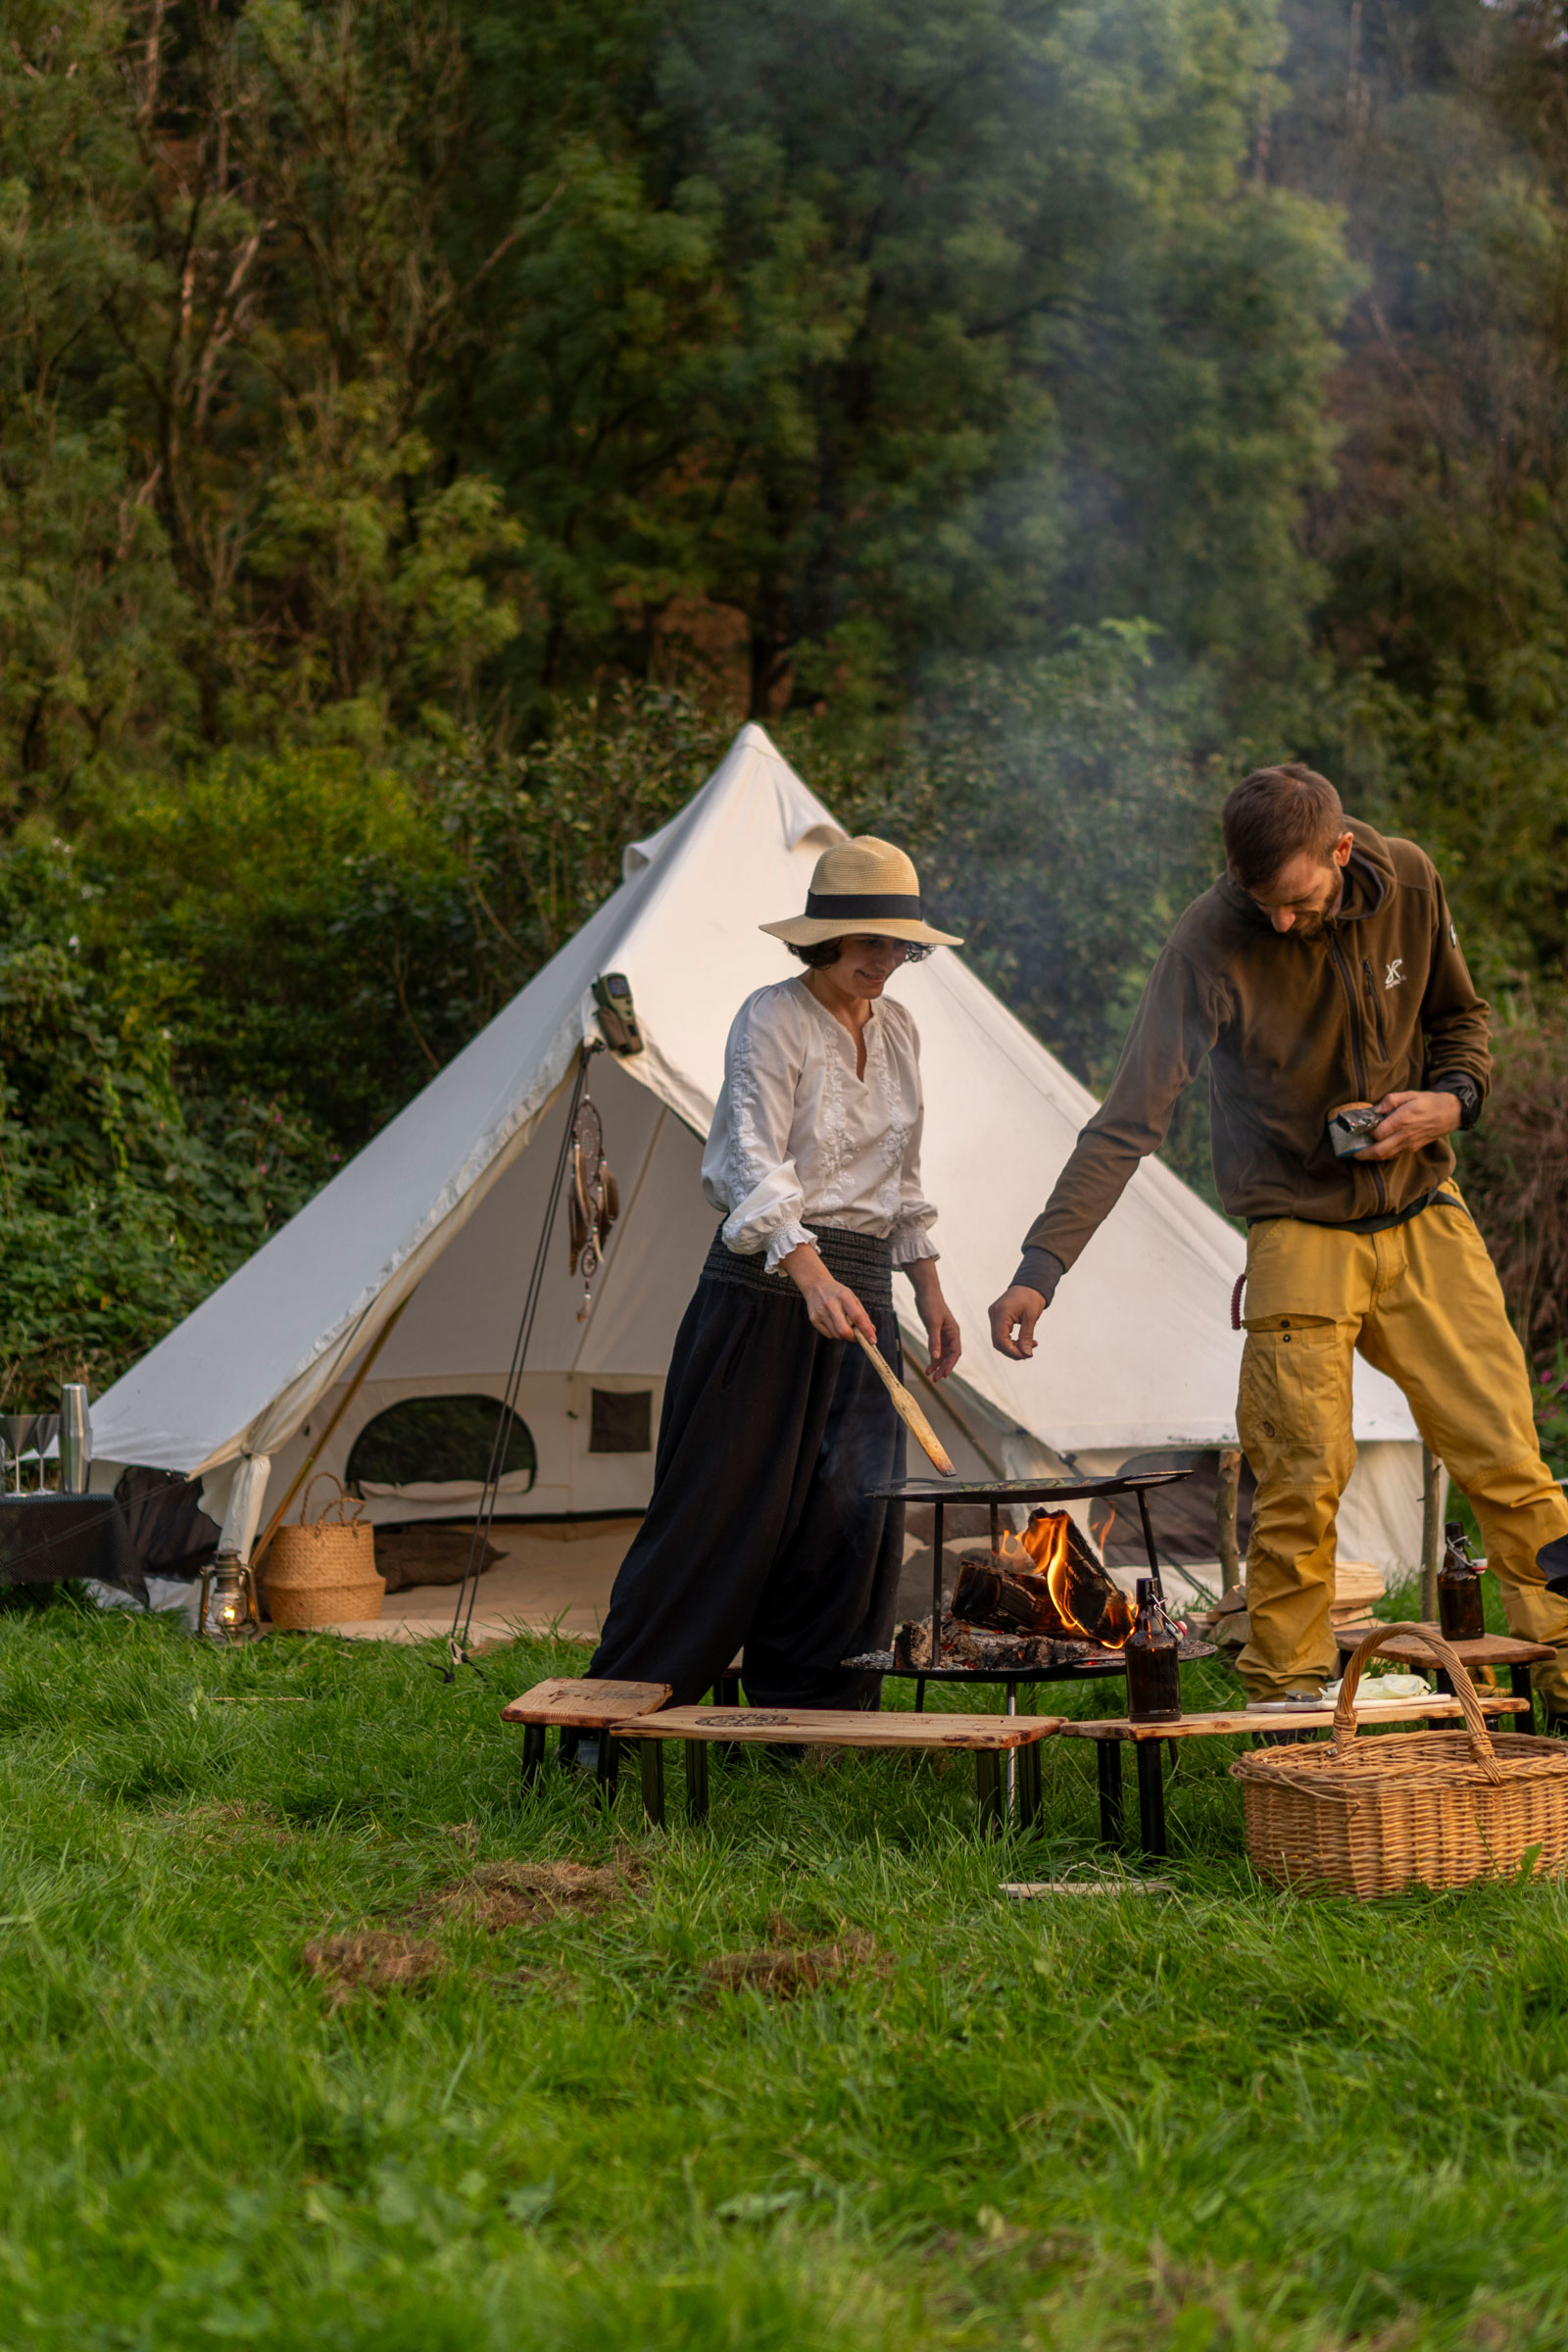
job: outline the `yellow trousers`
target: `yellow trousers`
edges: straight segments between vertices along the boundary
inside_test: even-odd
[[[1339,1670],[1329,1615],[1335,1574],[1337,1506],[1357,1456],[1351,1434],[1352,1354],[1355,1350],[1403,1390],[1422,1437],[1474,1508],[1490,1566],[1500,1578],[1508,1626],[1519,1637],[1552,1644],[1558,1657],[1534,1672],[1550,1713],[1568,1716],[1568,1600],[1547,1592],[1535,1559],[1542,1545],[1568,1533],[1568,1500],[1541,1457],[1525,1357],[1510,1324],[1492,1259],[1454,1186],[1403,1225],[1370,1236],[1286,1219],[1261,1221],[1250,1230],[1239,1431],[1257,1483],[1248,1561],[1250,1638],[1238,1664],[1250,1698],[1262,1699],[1315,1687]]]

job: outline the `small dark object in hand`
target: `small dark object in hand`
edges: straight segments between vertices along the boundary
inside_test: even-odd
[[[1338,1107],[1328,1115],[1328,1132],[1333,1152],[1337,1157],[1356,1156],[1366,1149],[1374,1131],[1381,1121],[1382,1114],[1374,1104],[1367,1102],[1351,1102]]]

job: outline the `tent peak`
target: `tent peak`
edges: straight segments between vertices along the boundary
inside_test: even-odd
[[[760,723],[750,720],[738,731],[720,764],[691,801],[657,832],[627,846],[622,855],[622,881],[632,881],[681,841],[689,842],[711,815],[737,793],[772,794],[783,845],[790,852],[803,845],[826,848],[849,839],[847,831],[811,793]]]

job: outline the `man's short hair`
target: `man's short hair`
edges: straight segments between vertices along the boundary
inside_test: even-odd
[[[1255,769],[1231,791],[1223,808],[1222,830],[1228,867],[1234,878],[1250,891],[1267,887],[1295,858],[1305,853],[1325,861],[1347,828],[1340,794],[1331,782],[1302,763],[1294,762]]]

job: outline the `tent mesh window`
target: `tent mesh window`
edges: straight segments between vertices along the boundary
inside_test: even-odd
[[[651,1391],[612,1393],[594,1388],[591,1393],[590,1453],[646,1453],[652,1449]]]
[[[398,1487],[421,1483],[483,1484],[488,1476],[501,1407],[497,1397],[475,1394],[410,1398],[393,1404],[371,1419],[356,1438],[347,1463],[346,1483],[357,1491],[363,1482]],[[524,1421],[513,1418],[502,1475],[526,1475],[530,1487],[538,1468],[534,1440]]]

